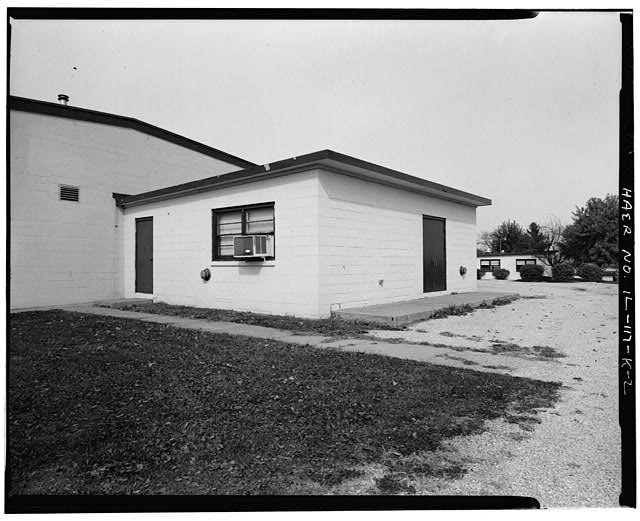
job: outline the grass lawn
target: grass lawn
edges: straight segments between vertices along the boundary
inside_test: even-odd
[[[205,319],[215,321],[224,321],[248,324],[281,329],[303,334],[315,334],[331,336],[348,336],[368,333],[371,329],[400,330],[404,328],[400,327],[363,321],[348,321],[337,318],[317,319],[310,319],[286,315],[271,315],[230,310],[173,305],[159,302],[155,303],[149,302],[147,303],[116,303],[102,306],[124,310],[182,317],[196,319]]]
[[[272,341],[178,329],[160,324],[56,311],[23,313],[10,315],[8,422],[9,447],[8,460],[10,494],[248,494],[331,493],[375,464],[384,469],[367,493],[412,493],[412,479],[425,475],[458,476],[464,472],[464,462],[433,457],[447,437],[482,432],[484,420],[503,417],[509,421],[535,422],[535,408],[551,406],[557,398],[559,384],[451,368],[386,357],[295,346]]]

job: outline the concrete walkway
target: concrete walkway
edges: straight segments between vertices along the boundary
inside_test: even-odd
[[[453,367],[457,367],[516,376],[523,376],[545,380],[554,381],[552,371],[547,378],[539,362],[517,357],[470,351],[460,351],[444,347],[411,343],[394,338],[389,339],[365,338],[339,338],[327,336],[299,334],[291,331],[246,324],[171,316],[101,307],[91,304],[67,305],[59,308],[67,311],[137,320],[168,325],[181,328],[216,333],[220,333],[265,339],[270,339],[292,344],[313,346],[319,348],[329,348],[388,356]],[[547,362],[553,364],[558,362]]]
[[[422,298],[391,303],[337,310],[335,314],[339,317],[346,320],[361,320],[392,325],[402,325],[428,319],[437,312],[452,306],[459,306],[468,305],[475,308],[483,304],[489,304],[497,298],[515,298],[519,297],[518,293],[478,291]]]

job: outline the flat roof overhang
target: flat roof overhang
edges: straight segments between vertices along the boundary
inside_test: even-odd
[[[397,171],[329,150],[324,150],[280,161],[274,163],[251,167],[237,171],[165,188],[128,196],[116,197],[117,206],[128,208],[219,189],[273,178],[309,170],[316,168],[359,179],[430,196],[474,207],[491,205],[492,200],[443,185]]]

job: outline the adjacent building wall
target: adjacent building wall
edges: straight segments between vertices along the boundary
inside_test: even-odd
[[[318,268],[319,264],[318,231],[319,184],[317,171],[309,171],[238,186],[126,209],[124,217],[124,275],[126,297],[140,296],[135,293],[135,218],[153,217],[154,245],[153,277],[154,281],[154,300],[175,304],[275,314],[288,314],[306,317],[319,316],[318,297]],[[275,260],[253,263],[242,261],[212,261],[212,210],[222,208],[269,202],[274,202],[275,232]],[[205,283],[200,277],[200,270],[208,267],[211,271],[211,279]]]
[[[239,167],[132,129],[14,110],[10,110],[10,308],[16,308],[62,304],[123,296],[121,235],[122,217],[112,198],[112,192],[133,194],[235,170]],[[59,201],[59,183],[80,186],[80,203]]]
[[[320,177],[320,274],[319,299],[321,316],[326,316],[333,310],[455,292],[474,291],[477,286],[476,275],[473,269],[476,264],[475,236],[476,232],[476,208],[426,196],[338,174],[323,171]],[[423,256],[422,215],[446,218],[446,292],[423,293]],[[460,265],[468,268],[465,277],[459,274]]]

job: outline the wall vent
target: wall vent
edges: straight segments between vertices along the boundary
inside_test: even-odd
[[[66,185],[59,185],[59,196],[60,200],[64,201],[68,201],[79,202],[79,187],[72,186]]]

